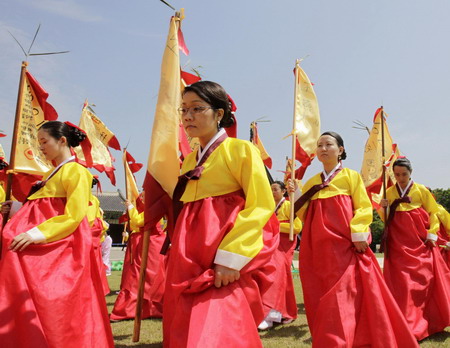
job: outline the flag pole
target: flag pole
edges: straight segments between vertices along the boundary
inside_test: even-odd
[[[132,341],[135,342],[139,342],[141,323],[142,309],[144,290],[146,272],[148,255],[150,239],[150,230],[144,226],[143,239],[143,247],[142,252],[140,274],[138,288],[138,293],[136,307],[136,312],[135,316],[133,336]],[[174,17],[176,21],[177,32],[178,32],[182,18],[182,12],[176,11]]]
[[[292,142],[292,151],[291,180],[295,181],[295,169],[296,147],[296,128],[295,130],[296,124],[296,114],[297,106],[296,108],[297,101],[298,85],[298,81],[299,75],[298,68],[300,60],[297,58],[295,65],[295,73],[294,96],[294,104],[293,119]],[[294,240],[294,215],[295,217],[294,200],[295,192],[290,192],[289,196],[291,204],[290,208],[290,219],[289,240],[292,241]]]
[[[385,126],[383,125],[385,124],[384,119],[384,110],[383,106],[380,107],[381,111],[381,127],[382,149],[382,187],[383,199],[386,199],[387,195],[386,194],[386,173],[385,160],[386,162],[385,153],[385,137],[384,130]],[[386,225],[388,216],[387,214],[388,210],[388,206],[383,208],[385,219],[385,230],[387,227]],[[387,253],[386,248],[386,240],[384,240],[382,244],[384,244],[382,246],[384,253]],[[385,233],[382,234],[385,235]]]
[[[12,141],[11,146],[10,159],[7,173],[7,182],[5,196],[6,201],[11,199],[11,194],[14,166],[15,168],[15,155],[19,123],[19,119],[22,106],[23,94],[23,84],[28,65],[28,61],[22,61],[18,92],[17,103],[16,108],[14,125]],[[7,214],[3,214],[3,226],[5,225],[9,217],[9,213],[5,213]],[[2,247],[2,231],[0,231],[0,251]],[[1,259],[1,252],[0,257]]]

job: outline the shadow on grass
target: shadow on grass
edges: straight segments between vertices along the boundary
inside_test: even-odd
[[[304,304],[302,303],[297,303],[298,312],[300,315],[304,315],[306,314]]]
[[[310,333],[307,324],[297,324],[293,323],[288,325],[278,325],[271,329],[271,330],[260,332],[260,338],[279,338],[288,337],[290,338],[295,337],[297,340]]]
[[[420,341],[420,343],[426,343],[439,342],[443,342],[447,340],[450,336],[450,332],[446,331],[442,331],[434,334]]]

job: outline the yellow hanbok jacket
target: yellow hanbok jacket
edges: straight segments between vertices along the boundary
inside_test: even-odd
[[[218,248],[214,263],[238,270],[242,269],[251,259],[257,255],[263,247],[263,235],[262,230],[274,211],[275,205],[270,186],[260,154],[254,145],[247,141],[227,137],[212,153],[203,165],[204,169],[199,180],[189,180],[181,200],[185,203],[196,201],[209,197],[219,196],[241,190],[245,193],[246,200],[244,209],[239,212],[233,227],[224,238]],[[195,167],[197,163],[197,150],[185,157],[181,172],[185,173]]]
[[[353,207],[353,217],[350,222],[351,237],[353,242],[363,241],[367,241],[370,233],[370,225],[373,219],[373,209],[360,174],[353,170],[344,167],[331,181],[328,186],[317,192],[310,200],[325,199],[340,195],[344,195],[351,196]],[[302,190],[305,194],[312,186],[322,183],[321,173],[318,173],[306,182]],[[309,205],[309,201],[297,212],[297,216],[303,221],[305,221],[306,213]]]
[[[408,196],[411,197],[411,203],[400,203],[396,210],[397,211],[409,211],[423,207],[422,208],[429,214],[430,222],[430,227],[428,230],[427,239],[437,241],[437,232],[439,229],[439,221],[437,215],[439,209],[436,201],[429,190],[423,185],[414,182],[411,187]],[[390,206],[394,200],[400,198],[396,185],[394,185],[387,189],[386,196]],[[384,220],[384,212],[380,210],[380,217]]]
[[[286,200],[282,203],[282,204],[277,213],[277,218],[280,222],[280,232],[289,234],[290,230],[290,223],[288,222],[281,222],[283,221],[290,220],[290,216],[291,202]],[[302,224],[301,220],[297,217],[294,220],[294,234],[298,234],[300,233],[302,228]]]
[[[63,165],[47,182],[43,187],[28,198],[30,201],[44,198],[55,197],[66,198],[65,210],[63,215],[55,216],[26,232],[30,234],[35,242],[50,242],[62,239],[74,232],[81,222],[87,216],[89,203],[91,196],[92,175],[86,168],[79,164],[74,162],[70,162]],[[43,180],[50,176],[51,170],[44,175]]]

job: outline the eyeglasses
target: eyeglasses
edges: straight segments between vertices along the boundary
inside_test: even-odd
[[[190,112],[192,114],[199,114],[204,112],[209,109],[213,109],[214,110],[215,108],[208,106],[194,106],[196,107],[185,108],[187,107],[182,107],[178,108],[178,112],[183,116],[184,116]]]

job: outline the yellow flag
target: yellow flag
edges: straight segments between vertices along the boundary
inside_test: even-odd
[[[16,144],[14,158],[14,168],[9,168],[16,173],[18,172],[38,175],[42,175],[54,167],[51,163],[47,161],[45,157],[39,148],[38,137],[38,128],[47,120],[43,108],[40,103],[42,101],[40,86],[36,86],[37,82],[27,71],[22,82],[23,83],[19,119],[19,124],[16,136]]]
[[[115,186],[114,166],[113,165],[114,160],[109,150],[109,146],[114,148],[120,150],[120,147],[115,136],[100,119],[90,107],[87,101],[86,101],[83,107],[80,120],[79,127],[86,132],[87,135],[92,147],[90,153],[94,168],[101,172],[105,172]],[[76,147],[74,150],[79,161],[82,163],[86,164],[86,159],[83,151],[80,147]]]
[[[367,141],[365,147],[363,162],[361,170],[361,175],[367,190],[372,199],[375,204],[379,204],[382,197],[383,186],[382,179],[382,170],[384,164],[386,168],[386,174],[387,186],[389,186],[396,182],[392,169],[392,164],[400,154],[400,152],[397,146],[393,141],[386,122],[384,120],[384,146],[385,152],[383,156],[382,151],[382,131],[381,126],[382,108],[378,108],[375,114],[373,126],[370,133]],[[388,116],[385,112],[383,116]]]
[[[180,172],[179,149],[179,145],[178,136],[180,119],[178,111],[177,111],[181,104],[180,85],[181,79],[180,74],[179,51],[177,32],[183,16],[179,17],[172,17],[161,67],[161,77],[158,98],[153,125],[148,163],[147,168],[147,175],[150,175],[162,188],[171,198]]]
[[[136,205],[136,201],[139,195],[139,191],[136,183],[135,178],[128,164],[127,155],[126,157],[127,153],[126,149],[124,149],[122,157],[125,171],[125,175],[127,200],[129,200],[135,207]]]
[[[300,66],[298,59],[295,68],[296,83],[295,92],[296,90],[294,108],[294,133],[297,137],[298,142],[296,148],[296,159],[302,163],[302,166],[300,178],[303,177],[304,172],[311,162],[315,155],[317,145],[317,141],[320,136],[320,116],[318,102],[311,82],[306,74]]]

